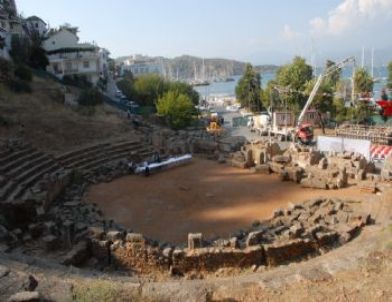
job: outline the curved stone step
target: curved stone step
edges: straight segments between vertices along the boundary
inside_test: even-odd
[[[31,188],[47,174],[52,174],[63,169],[61,166],[60,166],[55,162],[52,163],[54,164],[45,169],[41,170],[36,174],[32,175],[31,177],[24,181],[20,183],[19,184],[13,192],[8,196],[7,200],[9,201],[17,199],[22,197],[26,192],[29,188]]]
[[[48,161],[42,162],[38,165],[34,166],[28,170],[27,170],[15,177],[15,181],[20,182],[22,182],[32,176],[38,173],[40,173],[41,170],[44,170],[49,167],[53,165],[53,164],[57,164],[57,165],[59,164],[52,159],[51,159],[46,160]]]
[[[141,143],[137,141],[129,141],[125,142],[116,144],[112,144],[106,148],[108,149],[106,150],[118,150],[128,148],[136,147],[140,145]]]
[[[140,152],[145,150],[146,146],[140,145],[139,145],[132,148],[128,148],[113,150],[108,150],[106,154],[109,157],[115,156],[117,154],[126,152],[130,153],[135,152]]]
[[[13,152],[12,152],[7,156],[8,157],[0,158],[0,167],[7,165],[7,164],[16,160],[20,157],[27,156],[25,155],[29,155],[33,152],[35,152],[35,150],[31,148],[26,148]]]
[[[62,165],[67,166],[72,166],[74,162],[77,162],[82,161],[91,157],[95,157],[104,153],[103,152],[102,150],[91,150],[89,151],[74,157],[68,158],[66,160],[62,160],[60,161]]]
[[[95,150],[99,150],[105,147],[106,146],[110,145],[110,143],[100,143],[102,144],[98,144],[91,146],[75,150],[73,150],[55,157],[56,160],[60,161],[64,161],[69,159],[76,158],[81,155],[87,152],[90,152]]]
[[[9,180],[6,185],[2,186],[0,189],[0,200],[5,201],[10,193],[14,190],[18,183],[16,181],[12,180]]]
[[[17,177],[17,175],[23,173],[23,171],[24,171],[38,165],[45,160],[46,160],[50,159],[49,155],[41,153],[39,157],[33,157],[33,158],[26,162],[26,161],[22,164],[17,166],[15,170],[14,167],[11,171],[7,172],[6,176],[7,175],[10,177]]]

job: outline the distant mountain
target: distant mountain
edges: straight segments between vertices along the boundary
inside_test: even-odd
[[[234,60],[218,58],[209,58],[205,59],[187,55],[182,56],[171,59],[163,57],[150,57],[144,56],[140,58],[143,60],[150,60],[159,65],[164,75],[170,78],[183,80],[186,79],[200,79],[204,80],[225,79],[232,76],[238,75],[242,75],[245,69],[247,63]],[[263,65],[255,67],[260,72],[274,71],[279,67],[274,65]],[[115,62],[120,63],[133,58],[133,56],[118,57]]]

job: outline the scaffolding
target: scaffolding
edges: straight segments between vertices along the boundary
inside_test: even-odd
[[[353,125],[345,125],[336,129],[336,135],[340,137],[370,140],[373,144],[388,145],[392,145],[392,127],[373,126]]]

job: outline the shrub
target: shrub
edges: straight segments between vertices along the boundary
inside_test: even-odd
[[[190,97],[184,94],[179,93],[176,91],[169,91],[160,98],[156,106],[157,108],[158,115],[165,117],[166,121],[172,128],[176,129],[180,129],[185,127],[189,125],[193,119],[195,112],[194,106]]]
[[[78,100],[79,105],[83,106],[92,107],[99,105],[103,103],[104,99],[103,95],[95,88],[91,88],[83,90]]]
[[[7,87],[8,85],[9,89],[17,93],[22,93],[24,92],[31,93],[32,91],[31,87],[28,82],[25,81],[20,79],[9,79],[7,82]]]
[[[64,76],[63,79],[63,83],[66,85],[74,86],[83,89],[90,88],[92,87],[92,83],[88,81],[87,77],[83,75],[73,75],[71,76]]]
[[[32,80],[32,72],[30,68],[24,65],[19,65],[15,68],[14,73],[14,75],[20,79],[26,81],[31,82]]]
[[[9,80],[13,66],[12,62],[2,58],[0,58],[0,82],[5,82]]]

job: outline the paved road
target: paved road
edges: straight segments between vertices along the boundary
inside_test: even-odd
[[[106,103],[121,110],[126,111],[128,110],[127,106],[125,104],[121,104],[120,101],[120,99],[115,96],[118,89],[118,88],[113,78],[109,78],[108,81],[106,92],[104,92],[104,94],[107,98],[105,100]]]

